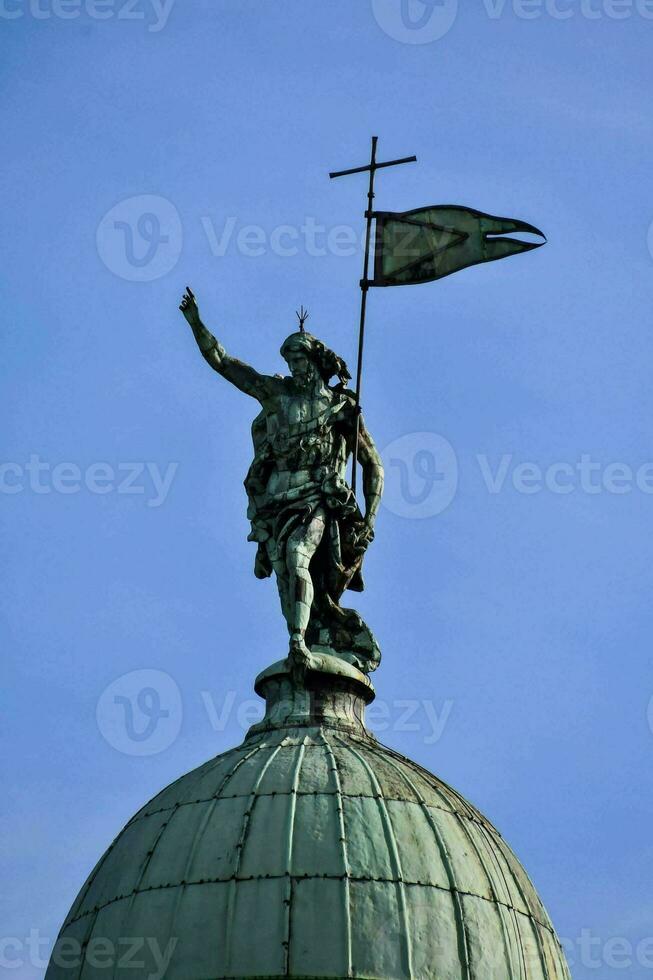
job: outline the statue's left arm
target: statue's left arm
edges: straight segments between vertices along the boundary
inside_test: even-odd
[[[362,415],[359,420],[358,456],[363,475],[363,491],[365,502],[365,523],[368,540],[372,541],[374,524],[380,505],[384,482],[384,473],[381,458],[374,442],[366,427]]]

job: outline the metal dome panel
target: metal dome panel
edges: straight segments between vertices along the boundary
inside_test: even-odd
[[[66,965],[53,956],[46,980],[103,980],[109,975],[89,953],[102,939],[115,950],[130,937],[147,938],[142,969],[124,968],[116,958],[112,976],[160,978],[161,966],[152,950],[169,951],[166,980],[210,980],[263,977],[356,977],[394,980],[421,978],[443,980],[570,980],[552,925],[526,873],[493,826],[459,794],[415,764],[379,744],[362,729],[358,734],[328,724],[256,731],[241,745],[177,780],[137,813],[96,866],[70,911],[59,938],[84,944],[80,963]]]

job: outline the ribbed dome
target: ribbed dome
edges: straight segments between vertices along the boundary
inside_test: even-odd
[[[372,697],[344,675],[326,697],[308,691],[304,721],[296,692],[280,669],[268,671],[258,685],[268,695],[268,719],[252,730],[243,745],[211,760],[173,783],[134,816],[95,868],[69,913],[59,939],[74,939],[88,952],[97,937],[118,946],[137,936],[149,940],[140,952],[141,970],[117,963],[114,976],[160,976],[149,950],[171,951],[165,980],[217,980],[221,978],[427,978],[451,980],[568,980],[569,974],[549,918],[523,868],[493,826],[459,794],[414,763],[377,743],[360,722],[363,701]],[[70,980],[83,974],[79,964],[56,963],[53,955],[46,980]],[[83,980],[108,973],[84,959]]]

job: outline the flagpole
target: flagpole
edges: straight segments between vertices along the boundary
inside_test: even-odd
[[[368,205],[365,213],[366,221],[365,247],[363,271],[363,277],[360,282],[361,298],[355,396],[355,429],[352,462],[352,477],[351,482],[352,492],[356,497],[360,418],[360,405],[366,309],[369,286],[369,265],[373,212],[375,174],[378,169],[416,161],[415,156],[379,163],[375,160],[378,137],[373,136],[371,140],[371,155],[369,165],[330,173],[330,178],[345,176],[356,173],[369,172],[369,184],[367,197]]]
[[[360,414],[360,399],[361,395],[366,309],[369,286],[368,280],[374,194],[374,185],[376,169],[376,152],[378,137],[373,136],[371,143],[371,155],[369,169],[369,183],[367,199],[365,247],[363,270],[363,276],[360,283],[361,291],[361,298],[355,396],[355,430],[352,460],[352,475],[351,480],[352,492],[356,497]]]
[[[373,212],[375,174],[377,170],[416,161],[416,155],[378,163],[376,159],[378,137],[372,136],[370,164],[328,174],[331,179],[365,172],[369,173],[368,204],[365,214],[366,226],[363,277],[360,281],[361,299],[355,397],[355,429],[353,450],[351,487],[355,498],[356,494],[361,411],[360,406],[367,294],[370,285],[395,285],[435,280],[469,266],[530,250],[543,245],[547,238],[539,229],[525,222],[497,217],[470,209],[451,206],[435,206],[404,213],[385,213],[383,229],[390,223],[396,225],[410,225],[412,230],[421,225],[448,236],[449,240],[442,247],[430,248],[424,256],[432,261],[429,275],[402,279],[381,273],[379,278],[369,279],[369,267],[372,221],[377,218],[375,250],[383,248],[384,230],[379,241],[379,224],[383,215]],[[435,256],[466,243],[467,251],[440,269],[434,264]],[[508,231],[540,235],[545,241],[537,243],[499,237]],[[442,215],[442,225],[434,223],[434,215]]]

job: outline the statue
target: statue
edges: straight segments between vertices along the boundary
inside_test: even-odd
[[[245,480],[251,529],[248,539],[257,543],[254,574],[263,579],[275,572],[283,614],[290,634],[289,657],[298,670],[309,665],[311,652],[338,657],[369,673],[380,663],[380,651],[374,636],[357,612],[339,606],[344,590],[363,591],[362,564],[367,547],[372,542],[383,486],[382,461],[361,417],[354,393],[345,386],[350,377],[345,362],[303,327],[307,315],[301,310],[299,329],[284,341],[280,353],[287,363],[291,376],[259,374],[255,369],[230,356],[202,322],[194,294],[188,287],[179,306],[190,326],[203,357],[214,370],[262,405],[252,427],[254,458]],[[362,468],[365,515],[360,513],[354,493],[345,480],[346,463],[354,448],[358,423],[358,460]]]
[[[248,539],[258,543],[254,573],[261,579],[276,574],[282,609],[290,635],[290,662],[300,673],[312,665],[311,654],[334,656],[367,673],[377,668],[381,658],[376,640],[357,612],[339,606],[344,590],[363,591],[362,562],[372,538],[383,487],[383,471],[380,457],[359,413],[367,299],[370,288],[414,284],[437,280],[468,267],[537,248],[547,240],[541,231],[527,222],[495,216],[466,207],[433,205],[404,212],[374,211],[376,170],[417,161],[415,155],[379,163],[376,159],[377,137],[373,136],[369,164],[330,173],[331,179],[364,173],[368,175],[367,209],[355,392],[345,387],[350,378],[345,362],[303,327],[307,315],[301,309],[299,329],[285,340],[280,350],[289,367],[290,377],[264,375],[230,356],[203,324],[193,292],[187,288],[180,305],[204,357],[213,369],[262,405],[252,425],[254,457],[245,481],[251,532]],[[356,498],[357,462],[362,467],[365,514],[361,515]],[[542,243],[502,236],[509,232],[542,237]],[[344,479],[348,456],[352,455],[352,487]],[[372,279],[370,264],[372,245],[374,254]]]

